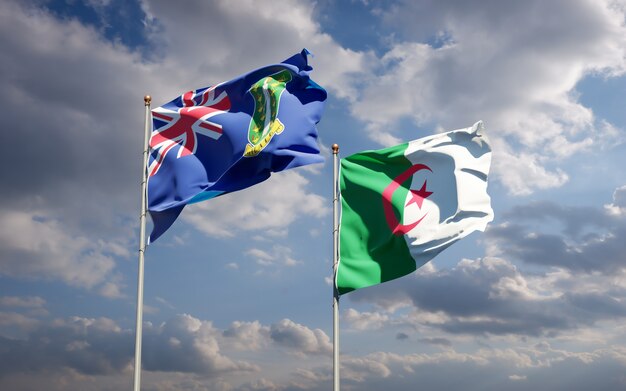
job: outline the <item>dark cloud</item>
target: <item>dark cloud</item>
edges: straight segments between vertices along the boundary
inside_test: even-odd
[[[332,352],[332,346],[328,336],[322,330],[318,329],[311,330],[307,327],[287,319],[284,319],[277,323],[270,326],[269,334],[270,338],[279,345],[291,348],[296,352],[308,354],[328,354]]]
[[[141,168],[141,152],[145,87],[154,81],[147,65],[138,54],[131,53],[124,45],[108,41],[97,31],[73,19],[58,19],[35,2],[6,1],[0,4],[0,49],[4,54],[0,59],[0,99],[5,113],[0,143],[7,146],[0,157],[0,182],[7,184],[2,190],[3,203],[0,207],[0,261],[3,265],[1,274],[12,278],[56,280],[81,288],[98,289],[108,282],[106,295],[120,297],[120,278],[116,277],[117,261],[129,256],[137,230]]]
[[[620,215],[613,215],[606,209],[564,206],[553,202],[540,202],[514,208],[503,216],[510,222],[491,227],[486,233],[488,238],[497,249],[498,254],[531,264],[543,266],[553,266],[577,272],[613,274],[623,269],[626,251],[626,223]]]
[[[120,330],[112,320],[104,318],[96,319],[72,318],[68,320],[58,320],[46,327],[41,327],[30,334],[26,340],[0,338],[0,372],[3,376],[15,372],[32,372],[58,370],[65,368],[72,368],[81,373],[89,375],[103,375],[121,372],[128,365],[133,355],[134,337],[132,333]]]
[[[260,351],[259,358],[269,354],[275,348],[282,349],[286,348],[297,355],[330,356],[332,349],[328,336],[320,329],[311,329],[286,318],[270,326],[264,326],[257,322],[235,322],[226,330],[215,329],[210,321],[201,320],[189,315],[180,314],[157,326],[150,323],[144,323],[142,358],[144,376],[154,376],[159,373],[187,374],[194,379],[219,379],[228,374],[238,373],[242,375],[260,372],[260,366],[244,361],[232,359],[222,351],[222,346],[240,351]],[[127,376],[134,357],[134,330],[122,329],[113,320],[106,318],[91,319],[78,317],[73,318],[31,322],[29,333],[21,338],[0,337],[0,389],[3,384],[2,380],[18,373],[51,374],[69,371],[88,376]],[[28,298],[19,300],[9,297],[4,302],[23,304],[32,302]],[[10,319],[0,312],[0,323],[12,319],[14,327],[20,320],[14,316]]]
[[[487,258],[475,261],[463,260],[453,268],[434,271],[423,269],[411,278],[407,277],[372,288],[351,293],[350,297],[357,302],[370,302],[382,308],[391,308],[398,303],[410,303],[420,312],[443,315],[446,319],[434,322],[423,320],[425,324],[452,334],[543,336],[553,336],[564,332],[594,325],[599,321],[623,318],[626,314],[626,289],[619,284],[619,278],[626,273],[624,262],[626,251],[626,224],[616,204],[602,208],[564,205],[545,201],[515,207],[501,216],[506,222],[488,228],[486,235],[489,252],[502,258]],[[532,271],[522,271],[510,261],[518,260],[533,266]],[[613,199],[619,199],[619,190]]]
[[[11,146],[0,157],[0,180],[11,185],[3,189],[4,207],[39,209],[50,212],[53,218],[62,216],[66,227],[75,229],[112,227],[118,222],[115,217],[128,215],[139,202],[138,192],[141,172],[141,148],[143,133],[143,98],[145,86],[149,85],[150,76],[140,58],[123,47],[106,41],[95,31],[75,21],[64,23],[42,10],[4,1],[0,9],[0,48],[6,55],[0,59],[1,80],[4,87],[0,93],[0,101],[8,114],[3,125],[6,130],[0,134],[0,142]]]
[[[519,287],[523,289],[523,278],[512,264],[499,261],[486,260],[469,263],[461,263],[454,269],[442,271],[432,276],[418,276],[418,280],[407,292],[412,301],[418,308],[432,312],[442,311],[452,318],[448,321],[437,326],[450,333],[483,334],[481,333],[539,335],[552,330],[561,330],[575,327],[575,323],[562,311],[554,312],[554,308],[559,308],[562,301],[558,298],[545,301],[527,296],[512,289]],[[503,281],[511,282],[512,286],[502,287],[500,292],[499,284]]]
[[[478,358],[461,360],[442,360],[414,365],[410,364],[411,372],[402,372],[400,368],[393,367],[393,372],[389,377],[369,376],[361,382],[344,381],[343,385],[357,388],[364,391],[385,389],[394,390],[403,390],[414,389],[417,383],[420,388],[432,390],[452,390],[489,391],[510,390],[521,391],[534,390],[557,391],[565,390],[584,391],[592,389],[599,390],[621,390],[626,384],[623,374],[624,365],[609,353],[601,353],[592,360],[586,362],[577,357],[564,358],[549,365],[516,366],[504,357],[492,357],[483,361]]]
[[[159,327],[148,327],[145,331],[143,361],[146,370],[173,372],[189,372],[212,376],[224,373],[240,371],[246,372],[259,370],[256,366],[243,362],[236,362],[223,355],[217,339],[223,332],[213,328],[211,322],[203,321],[188,315],[178,315]]]
[[[345,51],[327,36],[322,35],[308,12],[313,6],[307,3],[295,3],[290,8],[268,3],[262,14],[254,4],[233,8],[224,3],[206,4],[202,2],[189,3],[184,7],[157,0],[139,3],[147,14],[139,15],[135,6],[132,12],[145,35],[143,45],[119,40],[88,23],[58,10],[62,5],[39,1],[20,2],[11,0],[0,3],[0,84],[0,101],[5,113],[0,141],[6,147],[0,157],[0,182],[7,184],[2,190],[3,202],[0,208],[0,260],[6,264],[1,273],[16,278],[35,278],[59,280],[88,289],[98,289],[100,285],[82,278],[72,283],[72,265],[93,263],[90,254],[103,261],[91,267],[105,272],[99,274],[101,280],[110,279],[119,269],[118,261],[135,251],[140,199],[141,163],[144,128],[144,93],[153,94],[153,107],[187,90],[223,81],[251,68],[281,61],[303,48],[306,42],[315,38],[320,51],[327,49],[345,59],[348,68],[326,67],[329,79],[344,80],[339,75],[362,67],[361,56]],[[45,243],[19,247],[8,232],[18,231],[8,223],[4,214],[15,213],[33,228],[52,227],[60,240],[58,248],[71,248],[70,262],[46,251]],[[96,1],[89,4],[107,12],[103,23],[112,18],[112,12],[129,12],[127,7],[115,8],[115,2]],[[143,48],[160,47],[159,55],[144,56]],[[282,45],[258,45],[260,38],[274,43],[279,36]],[[189,23],[193,23],[193,33],[199,40],[189,39]],[[111,290],[122,294],[123,280]],[[283,16],[278,24],[270,6]],[[127,20],[129,15],[122,15],[116,23]],[[123,249],[111,255],[110,248]],[[77,236],[82,246],[72,242]],[[309,199],[320,200],[310,193]]]
[[[421,388],[432,390],[455,390],[459,389],[475,391],[508,390],[524,391],[531,390],[572,390],[581,391],[589,389],[607,390],[620,390],[625,383],[622,373],[624,369],[623,354],[619,349],[610,349],[597,351],[589,355],[553,350],[548,347],[544,350],[483,350],[474,354],[464,354],[452,351],[430,355],[418,354],[398,355],[382,352],[362,357],[345,357],[343,362],[342,387],[370,391],[383,389],[394,390],[403,390],[414,389],[416,384]],[[307,377],[306,389],[314,391],[328,389],[329,385],[322,371],[317,371]],[[295,390],[300,388],[279,384],[268,384],[260,390]],[[252,390],[257,389],[244,387],[240,390]]]
[[[596,285],[592,282],[584,283],[587,287],[592,286],[599,291],[576,289],[577,278],[568,275],[559,280],[550,282],[540,274],[523,275],[513,264],[503,260],[489,258],[475,261],[461,261],[456,267],[428,273],[419,273],[413,278],[403,278],[392,284],[382,284],[376,289],[366,289],[352,293],[352,299],[358,302],[370,302],[385,308],[389,302],[410,302],[419,313],[426,312],[445,316],[445,321],[434,322],[422,319],[422,324],[453,334],[541,336],[553,336],[567,331],[590,326],[601,320],[615,319],[626,316],[626,291],[618,286],[604,284]],[[531,286],[531,280],[542,280],[545,286],[541,288]],[[558,289],[571,289],[564,292]]]
[[[122,373],[132,362],[134,355],[134,330],[122,330],[113,320],[105,318],[93,319],[74,317],[67,320],[56,320],[51,323],[40,325],[24,339],[16,339],[0,338],[0,376],[15,372],[29,372],[52,371],[71,369],[86,375],[109,375]],[[178,315],[157,328],[148,323],[144,324],[143,357],[143,370],[150,371],[195,373],[205,376],[216,376],[220,374],[238,371],[247,372],[259,370],[256,366],[243,362],[234,361],[221,354],[217,337],[222,333],[212,328],[210,322],[202,321],[187,315]]]
[[[414,115],[419,121],[462,122],[469,115],[485,114],[527,149],[509,174],[504,158],[498,166],[513,181],[506,185],[519,193],[563,184],[566,174],[540,171],[544,151],[548,159],[584,147],[594,116],[569,93],[586,71],[616,71],[623,62],[623,13],[610,14],[603,4],[591,1],[514,3],[493,1],[479,7],[468,2],[406,2],[381,13],[392,23],[408,26],[405,44],[392,47],[382,62],[394,71],[388,78],[374,76],[371,90],[356,92],[347,74],[364,69],[363,55],[338,47],[309,16],[314,6],[296,1],[285,4],[247,2],[234,7],[229,2],[189,3],[186,8],[170,1],[141,1],[149,15],[150,43],[160,45],[151,59],[75,19],[60,19],[38,7],[37,2],[0,2],[0,99],[5,113],[0,141],[5,146],[0,161],[3,203],[0,209],[0,259],[3,275],[12,278],[52,278],[74,286],[93,288],[113,279],[136,231],[143,117],[143,95],[150,92],[159,104],[184,90],[214,83],[259,65],[283,59],[310,42],[315,42],[322,79],[338,94],[384,99],[363,108],[363,121],[386,114],[390,89],[408,105],[387,117]],[[349,295],[382,306],[407,303],[419,311],[442,316],[443,323],[421,321],[437,334],[557,335],[603,321],[620,322],[626,313],[624,289],[606,279],[593,281],[594,272],[621,278],[625,240],[624,224],[594,208],[568,208],[554,204],[541,204],[513,210],[506,218],[513,222],[493,229],[490,241],[502,250],[501,258],[521,260],[533,266],[556,266],[572,273],[552,280],[545,273],[523,273],[505,260],[464,261],[452,269],[422,274]],[[508,349],[516,359],[500,360],[503,352],[431,356],[382,353],[374,357],[346,357],[346,386],[362,390],[426,388],[484,390],[615,390],[624,388],[624,349],[562,353],[553,361],[526,352],[527,347]],[[0,314],[6,325],[23,328],[20,338],[0,338],[0,389],[121,389],[130,383],[128,370],[133,359],[134,332],[109,319],[73,318],[46,323],[11,312]],[[330,352],[326,333],[285,319],[269,327],[251,322],[220,332],[211,323],[183,314],[159,325],[146,325],[144,342],[145,376],[151,389],[233,389],[223,378],[236,382],[240,375],[257,374],[258,367],[223,353],[225,344],[256,349],[275,348],[322,358]],[[328,390],[330,364],[317,369],[302,369],[285,385],[274,378],[250,383],[241,390]],[[440,41],[458,44],[445,50],[417,45],[443,29]],[[40,306],[41,301],[6,300],[11,311]],[[623,188],[614,194],[615,208],[625,207]],[[447,338],[423,337],[421,342],[445,346]],[[534,230],[543,225],[557,225],[562,230]],[[282,364],[271,351],[264,359]],[[527,182],[529,168],[539,180]]]
[[[624,350],[619,348],[606,349],[582,353],[551,349],[547,343],[540,349],[483,350],[471,355],[450,351],[435,355],[419,354],[400,355],[381,353],[360,357],[344,356],[342,360],[342,388],[366,391],[414,389],[416,384],[421,388],[433,390],[448,390],[491,391],[510,390],[519,391],[538,390],[553,391],[622,390],[626,384],[624,377]],[[232,385],[219,379],[194,376],[193,374],[161,373],[146,372],[143,377],[145,389],[165,390],[274,391],[323,391],[331,388],[330,365],[310,370],[301,369],[289,374],[289,380],[268,380],[265,374],[256,379],[239,386]],[[23,389],[36,389],[61,390],[76,386],[83,386],[75,389],[87,389],[99,391],[129,387],[130,383],[127,373],[122,377],[105,377],[76,376],[67,371],[42,373],[38,378],[18,373],[7,376],[0,376],[0,386],[9,389],[18,389],[10,386],[21,385]]]
[[[408,334],[401,332],[400,332],[396,334],[396,339],[402,341],[408,340],[410,338]]]

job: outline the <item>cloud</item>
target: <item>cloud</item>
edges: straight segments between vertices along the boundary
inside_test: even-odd
[[[613,194],[613,201],[611,204],[605,205],[605,209],[609,214],[618,216],[622,216],[626,214],[626,184],[616,189]]]
[[[10,296],[2,296],[0,299],[0,307],[12,307],[34,309],[39,309],[44,307],[46,303],[45,299],[38,296],[28,296],[24,297]]]
[[[43,372],[63,370],[68,368],[85,375],[109,375],[120,374],[129,368],[134,354],[134,331],[121,329],[114,320],[106,318],[90,318],[72,317],[67,319],[58,319],[50,323],[37,322],[28,326],[34,330],[24,339],[14,339],[0,338],[0,360],[3,374],[31,371]],[[221,333],[212,327],[211,322],[203,321],[187,315],[179,315],[158,326],[154,326],[148,323],[144,324],[143,355],[144,370],[149,371],[180,372],[194,373],[206,376],[217,376],[224,373],[257,371],[258,367],[243,361],[234,361],[220,353],[218,341]]]
[[[84,289],[98,289],[107,297],[122,297],[120,280],[114,278],[117,259],[128,257],[136,226],[134,215],[137,211],[140,171],[141,118],[143,87],[149,79],[149,67],[124,46],[108,42],[96,31],[72,19],[59,20],[32,2],[7,1],[0,4],[0,48],[4,54],[0,60],[2,89],[0,99],[7,114],[0,142],[13,146],[0,156],[0,181],[11,185],[3,189],[3,203],[0,209],[0,235],[3,275],[18,278],[55,280]]]
[[[143,359],[146,370],[174,372],[191,372],[211,376],[231,372],[242,372],[259,371],[258,367],[243,361],[234,361],[220,353],[218,338],[221,333],[213,327],[210,321],[202,321],[189,315],[178,315],[158,327],[148,327],[144,333],[145,338]]]
[[[0,210],[0,215],[3,222],[0,226],[0,257],[3,261],[2,275],[20,278],[58,279],[70,285],[85,288],[90,288],[105,282],[111,275],[115,266],[115,262],[105,241],[95,242],[84,236],[72,236],[63,230],[61,222],[40,217],[37,212],[4,211]],[[114,286],[112,282],[108,282],[106,286]]]
[[[143,6],[154,28],[151,40],[159,43],[157,50],[168,58],[164,65],[174,82],[167,90],[169,95],[176,96],[182,91],[218,83],[257,67],[279,62],[306,47],[315,55],[312,62],[314,68],[313,79],[336,95],[344,97],[353,94],[353,78],[368,67],[365,55],[342,47],[336,43],[330,35],[323,33],[314,16],[313,6],[309,1],[291,0],[280,3],[269,1],[260,2],[249,0],[239,1],[236,8],[226,0],[207,3],[200,1],[188,2],[184,8],[165,0],[145,0]],[[191,39],[189,26],[193,26],[193,36],[202,39]],[[205,85],[196,86],[197,80],[205,80]],[[192,58],[193,62],[182,60]]]
[[[62,218],[68,226],[94,229],[113,224],[110,211],[126,214],[133,210],[136,201],[141,167],[140,158],[132,158],[141,147],[142,92],[136,92],[142,84],[149,84],[149,68],[142,64],[141,58],[124,47],[108,42],[95,31],[75,21],[61,21],[42,10],[26,4],[20,7],[10,0],[0,6],[2,38],[0,46],[6,54],[0,61],[3,72],[2,81],[5,86],[0,93],[0,99],[10,114],[4,124],[11,131],[2,133],[2,143],[27,147],[9,149],[1,157],[0,177],[12,184],[5,191],[5,207],[36,208]],[[36,107],[36,116],[31,110]],[[14,168],[19,161],[19,169]]]
[[[1,370],[3,375],[27,371],[38,371],[59,370],[63,368],[70,367],[79,372],[88,375],[117,373],[127,367],[132,353],[133,339],[131,333],[124,333],[112,320],[105,318],[92,319],[73,317],[66,320],[57,320],[46,327],[39,327],[30,334],[26,340],[11,340],[2,338],[0,343],[3,347],[0,354]]]
[[[4,338],[15,339],[23,334],[33,330],[39,325],[39,320],[32,317],[26,316],[23,314],[15,312],[4,312],[0,311],[0,338]]]
[[[481,260],[462,260],[455,267],[399,279],[394,284],[384,283],[376,289],[362,290],[358,296],[354,293],[352,299],[359,303],[371,303],[383,308],[386,303],[394,300],[411,301],[415,312],[407,315],[389,313],[389,320],[379,327],[388,328],[392,326],[419,327],[422,332],[444,332],[451,335],[500,336],[556,336],[590,327],[601,321],[614,321],[626,316],[626,306],[624,302],[626,291],[619,281],[621,277],[616,276],[614,281],[609,283],[604,279],[592,276],[585,278],[567,273],[525,274],[508,261],[496,258],[486,258]]]
[[[245,385],[239,388],[240,391],[276,391],[283,390],[284,388],[265,378],[262,378],[255,381]]]
[[[426,344],[448,348],[452,346],[452,342],[448,339],[444,338],[420,338],[418,341]]]
[[[350,308],[345,310],[343,314],[342,319],[346,321],[351,327],[357,330],[373,330],[382,328],[389,320],[388,316],[377,312],[360,312],[354,309]]]
[[[409,335],[403,332],[400,332],[396,334],[396,340],[402,341],[407,340],[410,338]]]
[[[29,333],[39,327],[40,323],[40,318],[50,314],[46,308],[46,301],[42,298],[38,296],[4,296],[0,298],[0,327],[0,336],[12,339],[24,338]]]
[[[567,389],[584,390],[578,381],[587,386],[594,383],[601,389],[618,389],[626,362],[626,352],[619,345],[593,350],[553,348],[547,340],[537,339],[537,343],[519,340],[505,348],[482,348],[469,353],[461,353],[451,348],[449,340],[442,338],[423,338],[422,342],[446,347],[444,352],[402,354],[380,351],[361,356],[346,353],[342,354],[342,382],[345,387],[357,387],[365,391],[382,389],[404,389],[417,382],[434,389],[454,389],[464,383],[472,390],[503,389],[524,378],[527,384],[549,390]],[[305,356],[329,355],[332,350],[324,333],[286,319],[267,327],[258,322],[233,322],[228,329],[221,331],[213,327],[212,323],[187,315],[179,315],[158,326],[147,324],[144,328],[144,386],[160,390],[189,389],[248,390],[326,390],[330,383],[330,365],[309,367],[313,362],[300,360],[287,381],[284,377],[273,378],[270,372],[263,371],[263,376],[249,381],[248,375],[259,374],[259,369],[271,364],[260,358],[257,365],[228,358],[221,348],[234,348],[242,352],[256,352],[256,357],[267,357],[270,348],[285,348]],[[0,387],[14,389],[19,383],[33,389],[35,384],[50,383],[47,389],[56,390],[79,387],[100,390],[128,382],[130,376],[134,333],[120,328],[112,319],[71,317],[36,327],[27,339],[15,340],[0,338]],[[572,374],[585,374],[582,378],[572,379]],[[573,333],[571,338],[577,338],[580,333]]]
[[[127,296],[122,292],[121,286],[116,283],[112,282],[107,282],[100,288],[99,292],[101,296],[113,299],[123,298]]]
[[[328,337],[321,329],[313,329],[286,319],[269,326],[263,325],[258,321],[247,322],[235,321],[225,330],[216,329],[210,321],[203,320],[182,313],[157,326],[144,322],[143,335],[143,363],[144,379],[159,378],[159,373],[169,373],[174,385],[185,381],[178,374],[186,373],[193,384],[204,384],[208,378],[213,382],[231,375],[236,377],[259,372],[264,361],[259,359],[259,365],[229,357],[228,353],[221,352],[223,346],[232,354],[239,352],[258,352],[257,357],[262,357],[275,349],[285,349],[304,358],[309,356],[328,355],[333,350]],[[66,377],[76,384],[94,377],[109,377],[105,384],[114,384],[118,376],[130,377],[133,356],[134,331],[121,328],[116,322],[108,318],[94,318],[74,317],[44,321],[26,317],[20,314],[1,312],[0,317],[0,327],[19,327],[28,332],[26,336],[0,336],[0,386],[13,383],[6,379],[14,378],[20,373],[37,373],[37,378],[43,379],[52,374],[72,374]],[[37,305],[38,299],[7,297],[1,301],[12,306]],[[226,382],[223,387],[233,387]]]
[[[263,326],[259,321],[250,322],[234,321],[229,328],[223,331],[223,336],[232,341],[234,348],[241,350],[258,350],[262,347],[267,346],[270,336],[270,328],[267,326]]]
[[[353,116],[366,122],[370,138],[387,145],[399,136],[393,130],[409,122],[416,126],[450,130],[468,126],[480,118],[485,121],[487,131],[494,144],[494,174],[513,194],[524,195],[539,189],[561,186],[569,177],[558,165],[563,158],[588,150],[607,138],[618,137],[605,120],[596,118],[591,110],[579,102],[575,90],[577,83],[587,75],[603,74],[609,77],[623,74],[626,69],[626,29],[623,9],[612,7],[610,2],[579,0],[550,2],[535,1],[520,3],[490,1],[479,6],[469,3],[461,4],[454,1],[399,2],[377,9],[384,21],[399,31],[389,48],[379,59],[375,75],[365,77],[362,93],[350,108]],[[399,138],[418,138],[413,130]],[[551,18],[555,14],[559,15],[558,22]]]
[[[623,357],[623,350],[619,348],[602,350],[580,354],[550,349],[546,351],[517,349],[496,349],[482,350],[472,354],[468,354],[451,351],[433,354],[408,354],[404,355],[381,352],[371,354],[361,358],[349,358],[344,360],[343,385],[357,387],[362,390],[392,389],[394,390],[409,389],[416,384],[428,389],[449,389],[490,390],[510,389],[521,390],[533,389],[552,390],[566,389],[581,390],[597,387],[601,389],[619,389],[624,377],[619,373],[625,368],[620,361]]]
[[[0,6],[0,48],[4,54],[0,59],[2,89],[0,97],[6,116],[0,142],[10,146],[0,157],[0,181],[10,184],[3,191],[0,231],[4,275],[21,278],[25,276],[55,280],[86,289],[95,289],[108,298],[124,298],[124,277],[116,273],[117,262],[131,253],[137,230],[143,120],[143,94],[151,93],[154,103],[166,101],[186,90],[229,79],[256,66],[278,62],[298,51],[308,42],[312,51],[322,53],[314,74],[314,79],[340,91],[350,90],[345,81],[364,68],[363,56],[343,48],[322,32],[310,14],[311,4],[293,0],[287,8],[268,1],[262,8],[255,2],[242,2],[235,10],[228,2],[188,3],[183,8],[166,1],[143,1],[142,6],[147,12],[145,42],[136,47],[126,46],[120,40],[107,38],[107,20],[100,20],[100,29],[92,27],[75,18],[60,18],[37,2],[4,1]],[[323,198],[311,193],[306,179],[295,173],[269,183],[277,186],[269,194],[284,205],[262,205],[258,214],[254,214],[258,197],[265,195],[257,190],[238,200],[252,203],[236,217],[250,219],[243,229],[263,229],[284,232],[299,213],[317,218],[329,212],[322,204]],[[224,228],[192,218],[192,223],[208,233],[220,236],[232,235],[235,224],[222,213],[218,216],[227,222]],[[110,18],[112,5],[104,0],[89,3],[97,8],[101,18]],[[189,39],[189,21],[194,19],[194,35],[202,39]],[[16,223],[24,230],[19,239],[9,221]],[[342,58],[343,67],[335,67],[331,61]],[[281,44],[258,45],[261,40],[270,43],[280,40]],[[278,21],[273,10],[283,16]]]
[[[388,366],[383,362],[380,357],[375,357],[370,356],[362,358],[349,358],[342,363],[344,368],[343,375],[346,380],[359,383],[363,383],[367,379],[372,377],[377,378],[386,378],[390,376],[392,372]]]
[[[583,206],[570,206],[543,201],[515,207],[502,214],[504,222],[487,229],[486,240],[488,257],[476,260],[463,260],[450,269],[435,269],[432,262],[412,275],[368,289],[359,290],[348,295],[353,303],[374,305],[378,310],[379,328],[404,327],[418,329],[423,338],[431,338],[428,334],[435,332],[459,336],[542,336],[563,337],[576,333],[582,338],[605,344],[607,336],[583,335],[588,328],[616,322],[626,316],[626,286],[622,281],[626,271],[623,262],[626,238],[626,226],[620,217],[607,208],[598,208]],[[350,310],[347,319],[359,324],[361,312]],[[533,266],[529,271],[513,264],[514,259]],[[620,204],[620,186],[614,195],[614,207]]]
[[[465,389],[476,391],[509,389],[516,390],[538,389],[550,391],[567,390],[582,391],[590,389],[617,390],[624,386],[623,374],[626,352],[620,346],[584,352],[576,352],[552,348],[547,342],[534,345],[526,343],[506,349],[484,349],[471,354],[450,351],[433,354],[397,354],[378,352],[360,357],[342,356],[342,388],[357,388],[364,391],[373,391],[382,389],[397,390],[410,389],[417,384],[429,389]],[[331,385],[329,368],[300,369],[291,373],[289,380],[270,379],[265,375],[239,386],[222,379],[198,377],[192,374],[145,372],[143,378],[145,387],[163,391],[175,390],[264,391],[327,390]],[[130,371],[124,377],[100,376],[96,378],[82,375],[66,370],[47,372],[38,377],[31,376],[27,373],[15,373],[0,378],[0,385],[22,385],[29,390],[47,384],[45,388],[53,391],[67,389],[68,385],[80,389],[106,390],[112,387],[121,388],[128,383]]]
[[[288,247],[280,245],[273,245],[270,253],[257,248],[252,248],[246,251],[246,255],[255,259],[257,264],[263,267],[280,267],[284,266],[289,267],[295,266],[303,262],[297,260],[292,257],[293,250]]]
[[[332,345],[327,335],[322,330],[318,329],[311,330],[307,327],[287,319],[284,319],[279,322],[271,326],[269,333],[271,339],[276,343],[282,346],[294,349],[294,351],[306,354],[322,354],[324,355],[332,353]]]
[[[552,202],[536,202],[531,204],[518,206],[505,214],[506,222],[491,227],[487,232],[488,244],[492,255],[505,254],[510,257],[530,264],[563,268],[578,273],[583,272],[587,273],[600,272],[608,275],[624,271],[623,255],[626,250],[626,225],[620,217],[620,213],[615,211],[620,201],[616,200],[612,207],[604,209],[580,206],[566,206]],[[621,188],[613,195],[619,199]]]
[[[248,350],[257,351],[261,349],[273,348],[286,349],[291,352],[300,356],[317,355],[326,355],[332,353],[332,345],[329,338],[322,329],[311,329],[304,325],[295,322],[289,319],[282,319],[282,320],[269,326],[264,326],[257,321],[251,322],[245,322],[237,321],[232,323],[230,327],[223,332],[224,342],[231,345],[238,350]]]
[[[325,216],[330,213],[329,202],[325,201],[323,197],[309,192],[308,188],[309,180],[295,171],[288,171],[272,175],[268,180],[248,189],[218,197],[208,202],[194,204],[187,207],[181,217],[207,235],[219,237],[232,237],[237,232],[243,231],[262,232],[274,229],[281,229],[287,227],[299,217],[308,216],[318,218]]]

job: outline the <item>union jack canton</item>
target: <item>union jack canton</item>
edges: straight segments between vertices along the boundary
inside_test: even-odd
[[[221,92],[219,96],[215,98],[215,87],[209,87],[195,91],[189,91],[181,96],[183,107],[175,110],[164,107],[153,109],[152,114],[155,119],[155,128],[150,139],[150,147],[156,154],[149,168],[149,176],[156,175],[165,157],[175,146],[179,146],[176,159],[196,153],[198,142],[198,135],[203,135],[215,140],[219,139],[222,134],[222,125],[208,120],[215,115],[227,112],[231,106],[230,101],[225,91]],[[156,122],[160,122],[160,127],[156,128]]]

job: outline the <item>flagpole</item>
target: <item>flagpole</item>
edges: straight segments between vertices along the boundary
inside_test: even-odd
[[[332,144],[333,156],[333,273],[334,280],[333,283],[333,391],[340,391],[339,340],[339,295],[336,286],[336,278],[338,262],[338,197],[339,193],[338,186],[338,156],[339,148],[338,144]]]
[[[147,201],[147,166],[149,150],[150,118],[150,111],[151,97],[147,95],[144,97],[145,111],[144,143],[143,150],[143,164],[141,188],[140,236],[139,243],[138,280],[136,318],[136,331],[134,369],[134,391],[139,391],[141,386],[141,361],[142,339],[143,296],[144,280],[144,257],[146,245],[145,235],[146,227]]]

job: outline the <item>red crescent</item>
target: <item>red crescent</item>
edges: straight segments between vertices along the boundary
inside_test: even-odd
[[[414,173],[425,169],[432,172],[432,170],[427,166],[423,164],[415,164],[392,180],[392,181],[384,190],[382,194],[382,199],[385,216],[388,225],[394,235],[401,236],[407,233],[417,226],[422,221],[426,215],[422,216],[419,220],[407,225],[401,224],[396,217],[394,213],[393,207],[391,202],[394,192],[400,187],[403,182],[412,177]]]

